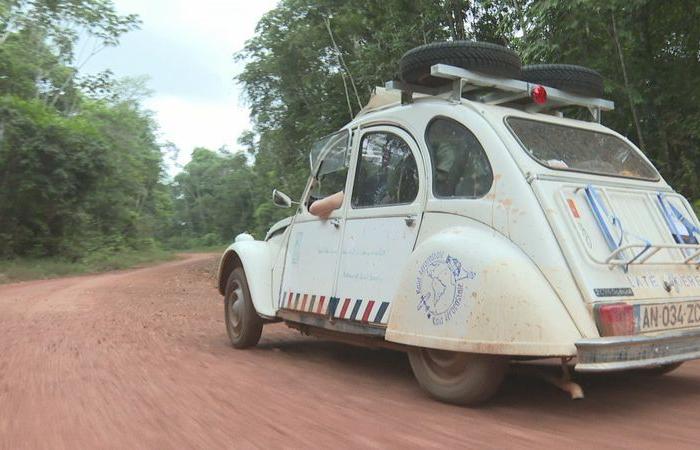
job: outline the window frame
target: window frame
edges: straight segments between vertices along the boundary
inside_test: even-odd
[[[475,133],[471,129],[461,122],[451,117],[443,115],[438,115],[431,118],[426,126],[424,134],[424,139],[430,162],[431,192],[434,198],[442,200],[477,200],[486,197],[493,188],[495,179],[494,178],[493,166],[484,146]],[[445,120],[453,122],[465,129],[471,134],[479,145],[482,153],[486,159],[489,170],[491,182],[487,190],[481,196],[440,196],[436,191],[436,186],[437,178],[435,175],[435,161],[431,147],[428,138],[428,133],[436,120]]]
[[[325,135],[313,142],[312,147],[309,153],[310,172],[313,177],[319,172],[321,164],[320,163],[328,150],[327,144],[334,138],[339,135],[346,134],[347,136],[347,147],[351,154],[352,144],[352,135],[351,130],[344,128],[333,133]],[[319,152],[316,162],[313,159],[313,154],[314,148],[318,143],[325,141],[324,145]]]
[[[582,127],[560,124],[542,120],[538,120],[514,115],[510,115],[503,118],[504,123],[508,130],[518,143],[525,154],[541,166],[547,169],[556,171],[578,173],[589,175],[613,178],[619,178],[647,182],[658,183],[662,179],[659,171],[639,149],[613,133],[607,133],[602,131],[592,130]],[[614,138],[620,141],[634,151],[637,155],[642,157],[642,161],[650,166],[656,174],[656,178],[646,178],[604,173],[572,168],[558,168],[550,166],[535,156],[525,144],[511,126],[508,120],[512,118],[527,121],[547,124],[552,126],[568,128],[606,135]]]
[[[349,207],[355,211],[382,208],[388,208],[397,207],[415,204],[419,197],[420,192],[421,180],[419,165],[418,152],[400,135],[392,131],[385,129],[380,129],[376,130],[368,129],[359,136],[359,141],[357,147],[357,160],[354,169],[352,189],[350,197]],[[393,203],[387,204],[363,205],[355,205],[353,199],[358,183],[358,177],[360,173],[360,165],[363,161],[362,146],[366,137],[373,134],[383,134],[391,134],[404,142],[408,148],[413,158],[416,168],[416,173],[418,177],[418,187],[414,198],[409,202]],[[402,129],[409,137],[413,138],[408,132]]]
[[[298,213],[309,215],[312,217],[318,217],[311,214],[309,210],[308,203],[312,194],[312,188],[313,180],[317,179],[318,175],[321,170],[325,156],[330,152],[329,148],[323,148],[319,154],[318,159],[314,165],[316,167],[311,167],[310,174],[299,205],[301,209]],[[350,129],[344,128],[323,137],[316,142],[324,140],[328,142],[336,135],[346,134],[347,136],[345,151],[346,155],[347,172],[344,185],[343,190],[347,191],[351,173],[353,152],[353,141],[354,131]],[[340,207],[332,212],[344,210],[347,204],[345,199]]]

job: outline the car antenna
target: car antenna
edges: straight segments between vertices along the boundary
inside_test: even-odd
[[[346,64],[338,46],[334,38],[330,23],[330,18],[326,17],[324,20],[330,39],[339,62],[342,68],[346,73],[350,80],[357,102],[359,108],[362,109],[363,105],[362,104],[355,84],[354,79],[349,69]],[[350,101],[348,89],[344,77],[343,77],[348,105],[350,105]]]

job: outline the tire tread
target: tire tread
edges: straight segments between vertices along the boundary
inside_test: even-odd
[[[238,349],[244,349],[257,345],[262,333],[263,321],[257,314],[251,300],[247,279],[244,271],[241,267],[237,267],[231,273],[227,282],[226,289],[226,294],[224,303],[227,332],[233,346]],[[230,292],[231,286],[234,281],[238,281],[241,285],[244,295],[244,299],[238,299],[244,301],[243,317],[242,318],[243,324],[240,339],[235,339],[231,334],[229,329],[228,308],[228,297]]]
[[[450,80],[430,76],[430,66],[440,63],[450,65],[490,75],[508,78],[518,78],[520,74],[521,60],[517,53],[500,45],[482,42],[464,41],[454,41],[452,42],[438,42],[417,47],[405,53],[400,62],[400,76],[404,82],[428,86],[438,86],[448,84]]]
[[[592,69],[580,66],[567,64],[536,64],[522,67],[522,75],[521,79],[528,82],[541,84],[575,94],[585,96],[598,98],[603,96],[604,92],[604,86],[603,77],[596,71]]]

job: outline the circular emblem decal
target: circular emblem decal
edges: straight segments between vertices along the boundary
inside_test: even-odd
[[[451,320],[464,302],[465,286],[465,281],[476,278],[475,272],[464,269],[460,261],[441,250],[430,255],[424,262],[419,269],[416,281],[416,293],[419,299],[417,307],[419,311],[424,311],[426,317],[432,321],[433,325],[443,325]]]

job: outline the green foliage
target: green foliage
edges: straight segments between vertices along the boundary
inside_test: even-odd
[[[154,125],[149,117],[129,105],[86,104],[80,114],[66,117],[37,100],[27,101],[12,97],[0,97],[0,123],[3,138],[0,147],[0,232],[6,244],[1,251],[6,255],[63,255],[76,257],[95,248],[139,247],[141,236],[154,236],[162,210],[167,208],[166,188],[161,183],[161,154],[154,137]]]
[[[157,248],[152,248],[141,250],[130,250],[119,252],[100,251],[78,260],[67,259],[63,257],[21,258],[15,258],[11,260],[0,260],[0,284],[35,279],[44,279],[78,274],[102,272],[127,268],[170,260],[176,256],[172,251],[168,251]]]
[[[61,257],[77,262],[91,256],[154,249],[153,238],[169,219],[172,202],[169,190],[161,181],[163,168],[162,155],[155,136],[156,124],[138,104],[144,89],[142,80],[113,80],[108,72],[88,80],[76,77],[72,49],[80,33],[91,35],[102,45],[115,45],[119,36],[137,25],[135,16],[118,16],[110,0],[80,0],[64,2],[41,0],[4,0],[0,5],[0,165],[0,257]]]
[[[606,95],[615,101],[617,110],[603,115],[605,123],[635,141],[655,163],[665,177],[678,191],[691,198],[700,198],[700,76],[700,7],[692,0],[675,0],[670,2],[581,0],[564,0],[382,1],[283,0],[258,23],[257,32],[237,58],[247,63],[239,79],[250,103],[255,136],[245,135],[245,145],[254,156],[253,228],[258,235],[286,211],[274,209],[269,203],[269,194],[274,186],[298,198],[308,175],[307,155],[313,141],[345,124],[367,99],[373,87],[393,78],[402,53],[418,44],[450,39],[474,39],[507,45],[519,51],[525,63],[573,63],[600,70],[606,81]]]
[[[255,34],[235,57],[246,66],[237,79],[247,96],[254,128],[240,137],[241,152],[195,148],[191,160],[173,180],[165,183],[163,153],[178,151],[171,145],[158,145],[155,122],[140,104],[149,91],[143,78],[116,80],[110,71],[86,77],[78,72],[74,49],[78,36],[91,36],[98,48],[117,44],[120,35],[138,26],[138,17],[117,15],[111,0],[0,0],[0,243],[0,258],[23,258],[17,267],[37,266],[38,273],[82,270],[88,266],[107,267],[131,259],[125,255],[158,252],[159,244],[175,249],[208,248],[230,242],[237,233],[248,232],[261,239],[271,224],[292,212],[274,207],[269,198],[274,187],[298,200],[308,177],[308,154],[313,142],[345,125],[364,106],[373,88],[395,77],[400,56],[412,47],[429,42],[453,39],[474,39],[507,45],[519,51],[525,63],[572,63],[592,67],[605,75],[607,96],[616,102],[617,110],[604,115],[604,122],[640,145],[674,187],[690,198],[700,198],[700,26],[700,8],[694,1],[550,0],[283,0],[260,20]],[[38,257],[50,258],[43,269]]]
[[[221,151],[215,152],[199,147],[192,154],[192,159],[175,178],[172,186],[174,197],[174,215],[175,227],[174,234],[190,238],[201,237],[198,245],[208,245],[231,241],[236,234],[247,231],[252,222],[252,193],[253,175],[246,156],[241,153],[233,155]]]
[[[29,254],[52,255],[63,253],[85,216],[76,211],[95,187],[100,173],[105,169],[107,163],[104,154],[107,147],[93,124],[81,117],[65,118],[38,101],[26,101],[13,97],[0,98],[0,122],[4,136],[0,148],[0,229],[6,244],[2,251],[8,254]]]
[[[308,176],[308,153],[314,141],[336,130],[349,121],[367,101],[374,87],[395,76],[399,58],[406,50],[423,43],[445,39],[456,33],[453,14],[455,2],[391,0],[380,2],[365,0],[357,2],[322,0],[287,0],[265,15],[258,24],[257,33],[236,57],[246,63],[245,69],[238,79],[247,95],[255,128],[255,139],[246,134],[243,143],[254,157],[252,195],[254,209],[252,225],[247,228],[261,238],[271,224],[289,214],[289,210],[276,209],[269,201],[272,188],[277,188],[296,198],[300,197]]]
[[[655,163],[669,183],[685,195],[692,198],[700,198],[700,180],[697,176],[700,166],[700,62],[700,8],[696,1],[686,0],[656,2],[645,0],[579,0],[564,2],[549,0],[528,1],[526,15],[531,19],[527,33],[520,43],[525,62],[557,62],[581,64],[598,70],[604,75],[606,82],[606,95],[616,102],[616,110],[603,116],[606,124],[626,135],[641,147]]]

